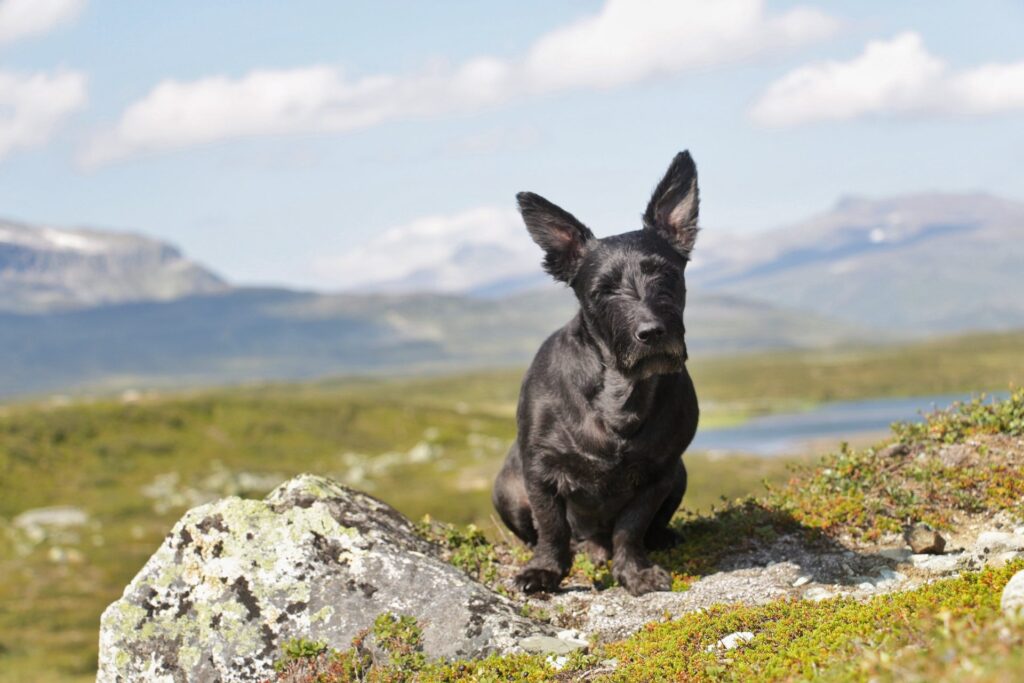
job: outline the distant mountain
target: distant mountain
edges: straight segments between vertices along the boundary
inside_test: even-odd
[[[83,229],[58,229],[0,220],[0,311],[19,312],[37,312],[65,310],[119,302],[158,300],[169,300],[190,295],[223,291],[228,287],[217,275],[184,258],[177,249],[165,243],[138,235]]]
[[[310,378],[333,374],[414,372],[526,363],[544,337],[572,316],[576,306],[570,291],[551,282],[538,268],[540,253],[517,228],[525,244],[501,251],[511,227],[481,235],[470,216],[461,232],[438,237],[432,223],[418,226],[423,235],[406,245],[418,255],[416,271],[380,284],[384,292],[337,294],[231,287],[166,244],[142,237],[89,230],[61,230],[0,222],[0,395],[106,387],[211,384],[249,380]],[[688,345],[692,356],[735,351],[833,346],[946,332],[1024,327],[1024,205],[985,195],[919,195],[882,200],[846,199],[828,212],[792,227],[751,235],[730,235],[708,227],[689,268]],[[391,292],[414,284],[419,293]],[[418,248],[431,246],[429,260]]]
[[[1024,204],[981,194],[923,194],[880,199],[846,198],[827,212],[791,226],[752,234],[733,234],[710,225],[701,234],[687,280],[706,291],[824,315],[855,327],[883,328],[910,334],[1024,327]],[[373,287],[384,291],[443,291],[496,298],[540,287],[549,280],[539,267],[540,255],[515,217],[502,214],[480,223],[496,226],[489,230],[468,229],[476,224],[469,220],[463,230],[440,233],[435,229],[388,235],[389,239],[414,252],[432,254],[414,270]]]
[[[453,295],[325,295],[284,290],[244,289],[165,302],[129,303],[42,315],[0,314],[0,395],[146,386],[182,386],[258,380],[304,379],[328,375],[408,372],[526,364],[542,340],[575,313],[576,305],[570,291],[553,286],[495,300]],[[861,338],[855,330],[831,320],[730,297],[695,294],[687,311],[688,341],[691,357],[740,350],[830,346]]]
[[[749,235],[720,235],[708,230],[688,280],[706,289],[835,317],[855,325],[922,333],[1024,327],[1024,204],[981,194],[929,194],[874,200],[852,198],[841,201],[833,210],[787,228]]]

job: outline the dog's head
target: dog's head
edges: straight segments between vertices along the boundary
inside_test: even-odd
[[[633,380],[682,370],[687,357],[683,320],[686,292],[684,271],[697,235],[699,195],[696,168],[688,152],[678,154],[654,192],[643,216],[643,229],[599,239],[574,216],[536,194],[525,192],[517,195],[520,211],[533,240],[545,251],[544,267],[555,279],[570,284],[580,302],[583,318],[592,334],[611,351],[619,371]]]

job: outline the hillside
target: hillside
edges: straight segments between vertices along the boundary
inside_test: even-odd
[[[167,302],[138,302],[41,315],[0,314],[0,395],[167,386],[198,386],[262,380],[303,379],[345,374],[386,374],[525,365],[545,337],[573,316],[576,304],[568,290],[553,288],[516,294],[498,301],[455,295],[325,295],[284,290],[235,289],[224,293],[189,297]],[[866,339],[855,330],[824,317],[753,303],[736,296],[694,296],[687,312],[690,351],[694,356],[735,351],[827,347]]]
[[[258,497],[298,472],[318,472],[380,497],[416,521],[425,513],[449,522],[476,524],[493,534],[488,488],[513,434],[513,414],[521,370],[441,377],[344,379],[299,385],[276,385],[175,394],[127,394],[122,398],[0,405],[0,573],[9,579],[0,585],[0,682],[86,680],[95,676],[97,620],[101,610],[116,597],[186,508],[229,495]],[[750,413],[803,405],[835,396],[854,398],[887,394],[1001,389],[1023,382],[1019,335],[993,335],[846,354],[790,352],[717,359],[694,367],[702,402],[702,425],[735,421]],[[759,491],[763,480],[782,486],[789,476],[790,460],[709,456],[693,453],[686,455],[691,479],[685,510],[705,515],[723,502]]]
[[[217,275],[184,257],[174,246],[140,235],[87,229],[59,229],[0,220],[0,311],[30,313],[75,309],[120,302],[174,299],[195,294],[225,291],[228,287]]]
[[[852,324],[871,328],[944,332],[969,329],[1008,329],[1024,325],[1024,300],[1017,294],[1024,289],[1024,204],[982,194],[929,194],[874,200],[848,197],[829,211],[791,226],[751,235],[717,234],[709,228],[692,273],[692,281],[711,291],[755,296],[774,304],[835,316]]]

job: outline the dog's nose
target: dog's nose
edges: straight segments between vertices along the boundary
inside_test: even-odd
[[[650,343],[656,340],[663,335],[665,331],[663,326],[655,322],[647,322],[639,325],[635,332],[635,336],[637,340],[643,343]]]

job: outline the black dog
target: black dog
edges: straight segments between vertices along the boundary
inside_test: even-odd
[[[644,229],[599,240],[572,215],[534,193],[519,193],[518,205],[532,238],[545,251],[544,267],[555,279],[570,284],[580,303],[578,315],[543,343],[523,381],[517,410],[518,436],[494,484],[493,502],[504,523],[534,551],[532,559],[514,581],[525,592],[556,590],[571,566],[573,544],[601,563],[611,558],[614,578],[634,595],[671,588],[670,574],[648,559],[647,550],[672,546],[676,536],[667,526],[686,490],[686,473],[680,457],[695,435],[699,404],[685,364],[687,356],[682,315],[686,297],[684,270],[696,238],[699,201],[696,170],[688,151],[677,154],[643,214]]]

